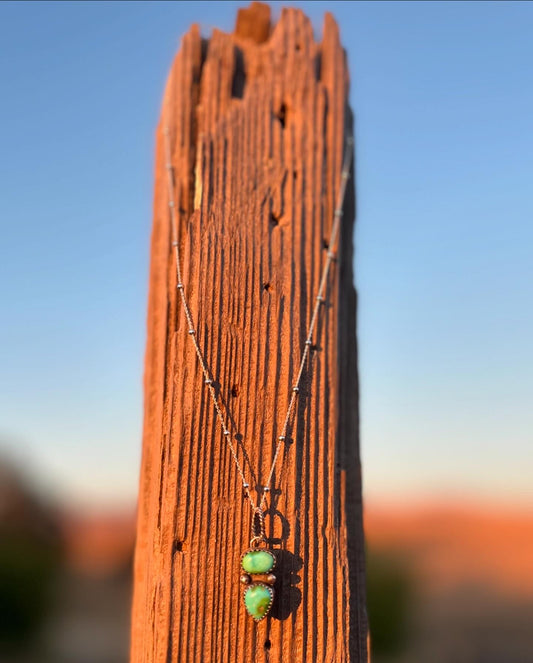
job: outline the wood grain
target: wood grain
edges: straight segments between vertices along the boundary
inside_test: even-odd
[[[256,3],[240,11],[234,35],[215,30],[206,42],[195,25],[184,37],[169,76],[157,135],[155,187],[145,375],[145,411],[132,622],[131,663],[365,662],[367,658],[360,472],[358,450],[357,365],[352,255],[354,208],[353,180],[348,188],[338,261],[331,274],[328,293],[281,462],[277,465],[266,531],[279,556],[277,597],[270,616],[257,625],[246,615],[241,595],[239,559],[250,540],[251,511],[203,381],[177,295],[164,164],[162,125],[169,124],[180,212],[180,241],[186,290],[201,347],[214,374],[234,428],[239,454],[252,487],[266,480],[302,350],[325,253],[338,188],[345,136],[353,121],[347,104],[348,72],[336,22],[326,14],[322,42],[316,43],[310,22],[301,11],[285,9],[272,29],[268,7]]]

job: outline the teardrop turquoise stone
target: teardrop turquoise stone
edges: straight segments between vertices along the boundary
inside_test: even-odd
[[[272,588],[262,584],[254,583],[245,590],[244,599],[247,612],[257,621],[261,620],[268,614],[273,598],[274,592]]]
[[[251,550],[244,555],[242,559],[242,567],[247,573],[254,574],[267,573],[274,567],[275,558],[271,552],[264,550]]]

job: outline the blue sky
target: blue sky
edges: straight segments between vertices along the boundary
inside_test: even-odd
[[[319,34],[324,11],[331,10],[339,21],[352,75],[351,104],[356,114],[358,213],[356,236],[356,278],[360,296],[359,325],[363,470],[367,498],[391,500],[448,496],[532,503],[531,472],[533,461],[533,195],[533,89],[531,85],[533,5],[529,3],[398,3],[302,2]],[[206,37],[214,26],[231,31],[238,2],[184,3],[4,3],[0,3],[0,224],[0,282],[2,302],[0,332],[0,449],[31,468],[57,496],[81,503],[127,503],[136,493],[140,446],[146,294],[151,216],[154,132],[166,76],[180,38],[192,22],[199,22]]]

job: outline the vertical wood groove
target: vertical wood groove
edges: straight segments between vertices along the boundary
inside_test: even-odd
[[[249,543],[251,516],[232,457],[209,398],[177,293],[162,145],[162,125],[169,124],[179,217],[183,278],[199,343],[228,412],[238,454],[252,489],[266,480],[302,353],[322,268],[338,190],[346,129],[351,132],[351,116],[347,106],[348,74],[336,23],[330,15],[325,16],[322,41],[316,43],[310,22],[300,10],[283,10],[278,23],[271,29],[266,7],[257,3],[240,11],[234,35],[215,30],[206,42],[195,25],[184,37],[169,76],[157,136],[155,188],[145,378],[145,405],[132,630],[131,663],[361,663],[367,660],[357,401],[357,365],[351,240],[354,217],[353,180],[348,188],[339,255],[328,280],[327,303],[323,306],[303,376],[300,393],[274,475],[266,529],[279,553],[277,599],[270,617],[256,625],[245,613],[239,581],[239,557]]]

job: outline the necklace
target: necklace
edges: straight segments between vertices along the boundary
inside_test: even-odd
[[[285,416],[278,436],[273,458],[265,485],[260,488],[257,503],[253,497],[251,491],[232,439],[232,435],[218,397],[213,376],[198,342],[191,312],[186,296],[182,274],[178,232],[178,215],[176,209],[174,177],[172,164],[169,127],[165,125],[163,129],[168,187],[168,202],[170,213],[172,245],[175,255],[177,281],[176,285],[188,325],[188,334],[191,339],[221,427],[242,482],[245,495],[251,505],[252,515],[250,547],[241,556],[242,573],[239,580],[245,586],[243,596],[246,609],[249,615],[256,621],[262,620],[269,612],[274,599],[274,584],[277,578],[272,572],[276,564],[276,557],[274,551],[269,549],[265,531],[265,508],[279,454],[285,440],[292,414],[300,389],[300,385],[310,348],[313,344],[313,335],[321,306],[325,301],[327,282],[331,265],[335,258],[335,251],[342,215],[347,182],[351,167],[353,139],[350,135],[346,140],[339,190],[324,264],[298,370]]]

